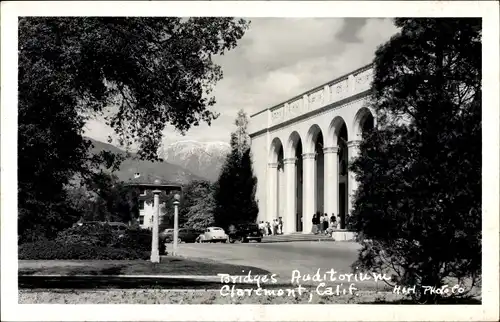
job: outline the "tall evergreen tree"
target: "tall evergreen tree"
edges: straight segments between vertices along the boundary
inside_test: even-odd
[[[215,213],[214,218],[217,225],[227,230],[230,224],[246,223],[252,223],[256,221],[258,213],[258,206],[255,197],[257,179],[253,172],[250,144],[250,140],[246,129],[248,122],[247,116],[245,112],[240,110],[235,123],[237,127],[236,131],[231,134],[231,151],[226,158],[225,164],[223,166],[215,190]]]
[[[214,184],[208,181],[202,180],[198,180],[190,183],[185,190],[180,216],[185,219],[184,227],[197,229],[201,229],[214,225],[214,219],[215,204],[214,195]]]
[[[366,135],[360,147],[360,157],[351,165],[360,183],[350,224],[365,237],[358,261],[352,266],[360,269],[393,273],[392,282],[401,285],[416,285],[415,299],[424,302],[439,301],[439,295],[422,292],[422,285],[441,287],[451,278],[460,281],[469,291],[474,283],[480,280],[481,260],[481,19],[396,19],[395,24],[402,30],[377,50],[375,59],[372,102],[377,118],[377,129]]]

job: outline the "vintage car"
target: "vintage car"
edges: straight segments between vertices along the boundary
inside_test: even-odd
[[[203,231],[198,230],[189,228],[180,228],[178,232],[178,243],[184,242],[187,243],[194,243]],[[170,229],[164,233],[165,242],[169,243],[174,241],[174,230]]]
[[[198,236],[197,242],[203,243],[204,242],[222,242],[226,243],[228,240],[228,236],[222,228],[218,227],[209,227],[205,229],[203,233]]]
[[[251,223],[247,223],[245,224],[241,224],[234,226],[234,229],[230,230],[229,234],[229,239],[230,243],[234,243],[235,241],[239,241],[245,243],[250,242],[248,241],[254,240],[257,242],[261,242],[263,237],[262,233],[257,224]]]

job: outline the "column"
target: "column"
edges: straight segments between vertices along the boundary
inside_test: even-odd
[[[265,221],[272,223],[272,220],[276,218],[278,210],[277,207],[277,197],[278,189],[277,191],[278,175],[278,163],[268,163],[268,184],[269,188],[268,195],[268,202],[267,200],[268,207]]]
[[[306,153],[302,155],[303,159],[303,233],[311,233],[312,229],[312,215],[316,212],[315,205],[316,196],[315,195],[315,153]]]
[[[153,263],[159,263],[160,259],[159,254],[159,235],[158,231],[159,227],[158,228],[159,210],[159,196],[161,192],[161,190],[155,189],[157,190],[153,190],[154,198],[153,222],[152,229],[152,246],[150,256],[150,261]]]
[[[350,171],[348,171],[348,214],[350,214],[352,210],[353,206],[354,199],[354,195],[356,191],[358,184],[356,181],[354,174]],[[358,156],[359,152],[359,147],[360,141],[358,140],[352,140],[354,141],[349,141],[347,145],[348,147],[348,156],[349,164]]]
[[[284,223],[283,232],[287,234],[295,231],[296,211],[296,194],[297,184],[296,179],[297,173],[296,162],[296,158],[288,158],[284,160],[284,167],[286,188],[285,207],[285,214],[283,219]]]
[[[339,195],[338,188],[339,184],[338,179],[338,155],[339,147],[327,147],[323,149],[324,153],[324,193],[325,211],[328,215],[329,219],[334,213],[337,217],[339,214]]]

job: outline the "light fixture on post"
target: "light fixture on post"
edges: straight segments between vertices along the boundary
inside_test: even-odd
[[[174,203],[173,201],[174,207],[174,237],[173,254],[174,256],[177,255],[178,245],[178,206],[180,202],[180,195],[176,193],[174,196]]]
[[[153,190],[154,198],[153,222],[152,231],[152,245],[150,259],[152,263],[159,263],[160,260],[158,243],[159,239],[158,225],[159,219],[159,198],[161,191],[159,188],[161,186],[161,182],[158,178],[154,182],[156,189]]]
[[[147,190],[152,190],[154,197],[154,203],[152,221],[152,230],[151,253],[150,258],[151,262],[156,263],[160,263],[159,242],[159,218],[160,204],[159,200],[160,194],[164,191],[168,194],[173,191],[180,192],[182,193],[182,186],[177,184],[163,184],[159,179],[155,179],[154,183],[130,183],[127,185],[135,188]],[[177,213],[178,211],[176,205],[176,217],[178,217]],[[175,195],[178,196],[178,200],[180,200],[180,196],[177,194]]]

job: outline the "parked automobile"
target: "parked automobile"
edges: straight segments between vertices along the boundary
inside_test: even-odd
[[[239,241],[245,243],[249,242],[250,240],[254,240],[258,242],[261,242],[263,235],[257,224],[250,223],[248,224],[241,224],[234,226],[234,228],[229,234],[229,239],[230,243],[234,243],[235,241]]]
[[[183,242],[190,243],[194,243],[202,232],[202,231],[194,229],[188,228],[180,228],[178,232],[178,243]],[[169,230],[164,233],[165,241],[165,242],[169,243],[174,241],[174,229],[167,229]]]
[[[202,243],[205,242],[227,242],[228,240],[228,236],[222,228],[218,227],[209,227],[204,230],[204,232],[200,234],[197,240],[197,241]]]

